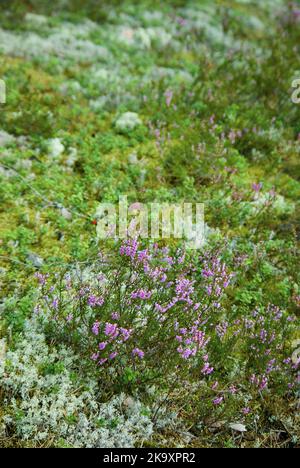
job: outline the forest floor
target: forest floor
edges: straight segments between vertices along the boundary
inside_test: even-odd
[[[293,81],[299,78],[300,6],[279,0],[151,1],[98,2],[60,1],[45,2],[31,1],[11,1],[9,7],[0,7],[0,78],[6,87],[6,102],[0,105],[0,355],[0,446],[29,447],[113,446],[232,447],[299,447],[299,322],[300,300],[299,264],[300,210],[300,105],[293,101]],[[103,391],[92,371],[83,370],[77,361],[78,351],[66,349],[31,318],[38,302],[37,272],[50,276],[93,260],[104,243],[97,236],[98,208],[100,203],[118,204],[121,195],[126,195],[130,203],[205,203],[206,243],[204,249],[222,257],[234,275],[222,301],[222,324],[235,326],[258,309],[266,321],[275,306],[286,319],[284,332],[279,329],[272,363],[262,371],[252,358],[245,363],[239,343],[232,354],[229,342],[234,332],[210,352],[215,358],[215,376],[208,376],[205,390],[192,393],[197,381],[194,368],[175,388],[160,384],[150,388],[128,385],[124,393]],[[259,390],[255,393],[248,384],[251,373],[258,374]],[[100,408],[96,423],[91,421],[92,403]],[[272,323],[260,332],[260,346],[265,346],[261,333],[272,333]],[[237,399],[227,395],[233,384],[239,390]],[[99,368],[100,382],[111,374]],[[290,371],[281,371],[282,357]],[[175,239],[163,244],[175,248]],[[268,374],[269,388],[261,383]],[[123,408],[130,405],[130,416]]]

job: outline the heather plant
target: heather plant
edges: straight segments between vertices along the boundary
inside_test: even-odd
[[[176,250],[154,244],[146,247],[139,240],[129,239],[122,243],[118,250],[100,254],[96,262],[84,270],[76,269],[52,279],[40,273],[36,274],[40,287],[40,298],[34,311],[43,324],[50,340],[67,343],[81,356],[87,369],[101,380],[101,386],[132,391],[145,389],[151,383],[157,383],[162,388],[175,390],[188,380],[195,383],[199,392],[199,380],[211,389],[207,395],[213,407],[225,403],[227,392],[234,394],[242,388],[255,396],[274,387],[278,393],[287,394],[296,388],[299,362],[293,362],[291,356],[292,352],[289,341],[295,330],[295,319],[277,306],[259,307],[240,316],[235,307],[230,313],[225,307],[227,300],[227,289],[234,286],[235,273],[229,271],[220,252],[207,251],[198,254]]]
[[[59,337],[64,338],[84,356],[91,359],[101,375],[101,369],[112,369],[111,378],[126,383],[138,384],[157,379],[168,381],[177,373],[180,380],[189,372],[196,372],[207,377],[214,371],[209,359],[208,346],[211,339],[206,330],[217,326],[223,313],[222,302],[227,288],[232,277],[221,260],[211,255],[200,260],[197,268],[191,256],[178,249],[173,255],[167,246],[160,248],[156,243],[145,249],[137,240],[129,240],[121,245],[116,257],[111,253],[106,256],[102,255],[97,262],[85,271],[72,271],[56,279],[53,285],[45,275],[37,274],[41,291],[41,299],[35,310],[55,339]]]

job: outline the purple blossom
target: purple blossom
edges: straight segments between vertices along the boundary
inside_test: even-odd
[[[107,323],[105,324],[104,333],[105,335],[111,337],[111,338],[115,338],[118,334],[118,328],[116,324]]]
[[[92,354],[91,358],[94,362],[95,361],[98,359],[99,355],[99,353],[95,353],[93,354]]]
[[[97,336],[99,334],[99,330],[100,324],[98,321],[94,323],[92,327],[92,333]]]
[[[263,186],[264,185],[260,182],[258,183],[253,183],[252,186],[252,190],[257,193],[259,193],[261,190]]]
[[[45,285],[48,277],[50,275],[45,275],[41,273],[37,272],[36,272],[34,276],[36,277],[40,285]]]
[[[139,245],[137,240],[135,239],[127,239],[122,245],[120,249],[120,255],[129,257],[133,260],[134,260],[137,254],[138,246]]]
[[[211,367],[209,363],[207,361],[204,365],[204,366],[201,371],[202,374],[205,375],[211,375],[209,374],[213,373],[214,369],[215,368]]]
[[[183,359],[188,359],[189,357],[194,355],[194,350],[190,348],[185,348],[184,350],[181,346],[180,348],[179,346],[178,351],[181,355]]]
[[[106,347],[107,346],[107,342],[100,342],[98,346],[100,351],[104,350]]]
[[[213,400],[213,404],[216,406],[221,404],[223,402],[224,398],[223,396],[220,396],[218,397]]]
[[[118,352],[114,351],[116,352],[112,352],[109,356],[109,359],[112,360],[118,355]]]
[[[101,306],[103,305],[104,301],[105,300],[101,297],[98,297],[94,295],[92,295],[88,297],[88,305],[92,307]]]
[[[130,337],[132,333],[132,330],[130,329],[128,329],[120,327],[119,329],[119,333],[120,332],[122,336],[122,340],[123,342],[127,341]]]
[[[262,391],[268,387],[268,378],[266,376],[262,376],[259,386],[259,390]]]
[[[101,358],[98,362],[99,365],[102,365],[107,362],[108,359],[106,358]]]
[[[213,277],[214,275],[214,273],[210,270],[204,270],[206,269],[202,270],[202,276],[207,277],[205,278]]]
[[[172,90],[168,90],[165,92],[166,102],[167,107],[169,107],[171,103],[173,96],[173,92]]]
[[[152,294],[152,292],[151,291],[147,291],[143,289],[141,289],[131,294],[131,298],[134,299],[139,299],[146,300],[151,298]]]
[[[216,332],[219,337],[219,338],[223,338],[226,334],[228,327],[228,321],[227,323],[226,321],[221,323],[216,326]]]
[[[138,357],[141,359],[145,358],[144,357],[144,352],[140,349],[136,347],[136,348],[133,349],[132,354],[133,357],[137,356]]]

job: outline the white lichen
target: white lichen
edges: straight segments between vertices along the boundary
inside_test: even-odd
[[[127,112],[123,114],[115,121],[115,126],[118,131],[122,133],[126,133],[131,131],[135,129],[138,126],[142,124],[142,122],[137,113],[131,112]]]
[[[48,153],[51,157],[56,158],[58,157],[64,152],[65,148],[60,139],[58,138],[55,138],[48,140],[47,146],[48,150]]]
[[[13,143],[14,143],[15,139],[16,138],[5,131],[4,130],[0,130],[0,147],[4,147],[9,145]]]
[[[153,431],[153,425],[149,416],[151,412],[134,398],[128,406],[128,397],[124,394],[116,395],[106,403],[98,403],[99,388],[97,382],[87,378],[83,381],[81,377],[76,374],[76,363],[78,359],[71,351],[61,346],[56,349],[47,345],[44,334],[38,331],[36,323],[32,320],[26,323],[24,337],[17,345],[14,351],[7,351],[5,358],[5,363],[1,360],[0,373],[0,388],[5,397],[5,413],[0,422],[1,431],[5,436],[7,424],[14,429],[20,439],[41,443],[51,441],[52,446],[62,445],[71,447],[86,448],[96,448],[131,447],[135,446],[137,440],[150,439]]]

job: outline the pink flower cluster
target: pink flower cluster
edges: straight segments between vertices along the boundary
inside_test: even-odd
[[[151,299],[152,293],[151,291],[147,291],[143,289],[141,289],[131,294],[131,298],[134,299],[139,299],[146,300]]]
[[[250,382],[257,387],[261,391],[265,390],[268,386],[268,379],[266,375],[258,376],[257,377],[254,373],[250,378]]]
[[[178,346],[177,351],[181,355],[183,359],[188,359],[189,357],[196,356],[197,353],[201,351],[202,355],[205,354],[205,348],[209,341],[206,337],[204,332],[198,329],[199,328],[195,325],[190,328],[191,329],[185,328],[181,328],[177,329],[176,339],[180,345]],[[175,325],[175,329],[177,328]]]
[[[104,298],[102,297],[98,297],[94,295],[90,295],[87,300],[88,305],[92,307],[96,307],[97,306],[101,307],[104,303]]]
[[[215,298],[216,300],[221,297],[224,292],[228,287],[234,275],[232,273],[228,273],[226,266],[219,258],[205,258],[205,256],[202,260],[203,262],[202,277],[208,280],[209,283],[206,287],[206,291],[208,295]],[[219,307],[219,303],[215,301],[214,305],[218,308]]]
[[[289,330],[295,319],[276,306],[260,307],[243,311],[242,315],[234,308],[223,308],[227,289],[234,280],[238,285],[239,277],[230,273],[219,252],[208,251],[199,258],[179,250],[174,254],[167,248],[154,244],[142,249],[137,239],[128,239],[120,246],[119,255],[112,263],[105,259],[106,268],[96,263],[88,281],[79,281],[69,275],[60,283],[56,278],[53,285],[49,286],[47,276],[36,274],[46,308],[39,304],[34,308],[37,315],[45,313],[54,327],[65,327],[66,333],[78,343],[78,334],[83,337],[80,343],[84,355],[89,357],[98,365],[110,364],[114,360],[113,368],[121,372],[127,367],[133,366],[135,370],[144,370],[146,365],[154,368],[157,375],[170,371],[170,375],[178,370],[187,376],[190,371],[197,372],[200,379],[207,378],[209,391],[214,392],[213,404],[217,406],[236,395],[242,381],[248,385],[250,393],[266,391],[284,375],[286,388],[291,389],[296,386],[294,377],[300,363],[295,361],[286,346],[285,335],[291,336]],[[236,361],[240,361],[239,369],[240,375],[233,384],[231,379],[225,383],[219,379],[234,370]]]
[[[98,364],[102,365],[109,360],[113,360],[119,353],[119,348],[131,337],[132,333],[132,329],[128,329],[120,326],[116,323],[111,323],[109,322],[103,323],[96,321],[93,325],[91,330],[93,334],[97,336],[100,334],[104,337],[104,341],[98,342],[98,351],[92,354],[91,359],[98,362]],[[107,348],[109,346],[110,351],[108,355],[104,357],[101,355]],[[112,349],[113,345],[116,349],[113,352]]]

